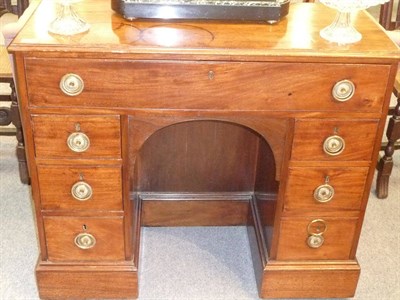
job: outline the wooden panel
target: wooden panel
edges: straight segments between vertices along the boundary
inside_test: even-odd
[[[324,264],[297,264],[292,262],[290,266],[278,263],[269,265],[263,273],[262,284],[259,288],[259,293],[261,298],[346,298],[353,297],[355,293],[360,273],[360,266],[355,262],[327,262]]]
[[[36,276],[40,299],[104,299],[131,298],[133,299],[138,297],[138,278],[137,271],[132,268],[113,266],[106,267],[102,266],[91,266],[76,268],[62,267],[54,268],[43,266],[39,266],[36,270]]]
[[[332,111],[345,109],[349,111],[381,111],[383,96],[386,90],[385,84],[388,78],[390,67],[382,65],[357,65],[278,63],[251,63],[179,62],[175,61],[169,62],[119,61],[68,59],[52,59],[28,58],[26,62],[28,90],[32,106],[112,106],[142,108],[207,109],[242,110],[309,110]],[[59,88],[60,79],[67,73],[76,73],[84,80],[85,88],[81,94],[73,97],[64,95]],[[355,94],[351,100],[345,103],[334,101],[331,91],[335,83],[344,79],[351,79],[357,87]],[[281,76],[282,72],[291,76]],[[47,72],[42,72],[44,67]]]
[[[276,162],[274,158],[274,155],[270,146],[264,139],[260,139],[259,144],[257,163],[256,175],[255,182],[255,191],[259,193],[277,193],[279,187],[279,183],[276,179],[275,173],[276,171]],[[282,150],[281,156],[283,161],[284,154]]]
[[[275,218],[277,202],[277,195],[275,194],[271,194],[266,197],[265,196],[265,195],[256,194],[256,204],[258,211],[259,215],[263,225],[268,226],[273,226]]]
[[[305,119],[296,120],[294,138],[291,159],[302,161],[339,161],[354,160],[367,161],[371,160],[372,150],[373,152],[378,126],[378,120],[359,120],[355,121],[347,120],[333,120]],[[323,151],[323,145],[326,138],[336,134],[343,138],[345,142],[345,147],[342,153],[336,156],[330,156]]]
[[[142,226],[225,226],[246,225],[247,221],[249,201],[210,200],[191,200],[187,201],[183,200],[147,200],[142,202]]]
[[[33,126],[36,155],[39,158],[119,158],[121,154],[120,146],[121,142],[120,133],[120,120],[119,116],[95,116],[73,115],[32,115]],[[80,124],[80,131],[88,136],[90,140],[90,147],[84,152],[74,152],[68,148],[67,141],[70,134],[76,131],[76,124]]]
[[[207,146],[197,142],[196,137],[209,144],[210,147],[216,150],[216,154],[228,153],[227,158],[223,157],[223,162],[218,163],[225,167],[227,161],[236,168],[243,165],[242,160],[248,160],[242,155],[247,155],[251,144],[246,149],[239,141],[244,142],[251,141],[257,136],[263,137],[268,143],[272,150],[276,165],[275,175],[276,179],[280,179],[280,170],[284,159],[283,154],[287,141],[286,139],[289,129],[287,118],[267,118],[261,115],[249,115],[245,114],[231,115],[223,113],[205,112],[195,117],[192,111],[189,116],[185,113],[181,112],[175,112],[170,114],[150,114],[144,115],[140,114],[129,118],[129,135],[135,139],[130,139],[129,148],[130,159],[131,163],[136,163],[137,157],[146,143],[152,140],[153,135],[162,132],[166,129],[170,133],[169,129],[184,130],[187,123],[188,128],[194,129],[192,133],[188,132],[187,140],[191,142],[195,145],[200,144],[201,148],[204,152],[211,151],[204,146]],[[186,168],[184,175],[194,177],[198,174],[191,172],[191,168]],[[182,153],[192,158],[194,156],[188,150]],[[210,179],[215,176],[212,172],[206,180],[215,185]],[[238,162],[229,161],[233,155],[238,157]],[[200,154],[205,154],[191,147],[190,150]],[[234,152],[238,149],[244,150],[242,154]],[[226,174],[231,179],[233,171],[231,171]],[[167,176],[176,176],[173,172],[167,174]],[[180,132],[184,139],[180,142],[185,142],[186,137]],[[193,160],[201,160],[201,157],[194,157]],[[220,145],[223,140],[228,146]],[[219,177],[224,183],[227,178]],[[168,145],[169,138],[167,136],[166,144]],[[211,170],[217,166],[211,165]],[[251,168],[251,164],[244,169]],[[207,155],[214,159],[212,154]],[[232,189],[239,190],[237,186]],[[163,161],[161,165],[169,161]],[[210,164],[204,160],[204,164]],[[157,178],[157,172],[153,175]],[[201,128],[208,129],[202,131]],[[165,145],[160,143],[160,147]],[[178,162],[183,164],[186,162]],[[137,183],[133,186],[137,187]]]
[[[299,210],[314,211],[319,210],[326,211],[336,209],[356,210],[360,209],[361,202],[364,190],[365,183],[369,168],[354,168],[322,167],[320,168],[290,168],[285,197],[285,210],[289,211],[294,210]],[[316,188],[325,183],[325,176],[329,176],[329,183],[334,189],[334,196],[329,202],[323,203],[316,201],[313,195]]]
[[[121,170],[120,166],[99,166],[93,167],[63,166],[38,166],[38,173],[41,198],[41,207],[45,210],[123,210],[122,199],[122,193]],[[89,200],[81,201],[77,200],[72,196],[71,189],[74,184],[82,180],[92,187],[92,195]]]
[[[306,259],[313,260],[336,259],[341,260],[351,259],[350,254],[352,248],[358,218],[332,218],[326,217],[322,218],[325,222],[327,226],[326,232],[323,235],[325,240],[323,244],[320,248],[310,248],[307,244],[308,235],[307,228],[310,222],[316,219],[320,219],[320,217],[308,218],[282,218],[281,222],[280,235],[278,245],[277,260],[304,260]]]
[[[186,122],[164,128],[154,133],[142,147],[138,160],[138,185],[137,190],[141,191],[164,192],[219,192],[250,191],[254,190],[254,182],[259,136],[245,127],[223,122],[213,121],[200,121],[196,122]],[[269,159],[274,159],[272,155]]]
[[[191,57],[203,61],[207,56],[222,59],[267,60],[276,59],[296,61],[336,60],[351,61],[357,60],[381,62],[386,59],[395,60],[399,58],[398,47],[384,34],[382,30],[369,14],[363,11],[354,15],[352,21],[356,29],[365,34],[362,40],[347,47],[338,47],[321,38],[318,32],[335,18],[335,11],[321,4],[316,5],[300,4],[291,5],[289,14],[278,24],[271,25],[264,23],[259,24],[239,22],[199,22],[195,20],[182,22],[166,22],[162,20],[134,20],[134,26],[112,11],[109,1],[87,0],[79,6],[78,14],[91,25],[91,30],[85,33],[84,39],[58,39],[51,35],[43,24],[43,14],[48,20],[52,20],[57,16],[53,1],[42,1],[37,13],[30,19],[11,45],[11,51],[25,51],[30,52],[34,50],[41,52],[48,50],[45,55],[77,57],[87,56],[89,52],[102,57],[114,57],[120,55],[140,56],[149,59],[160,58],[164,59],[173,56],[187,59]]]
[[[72,261],[76,260],[95,261],[120,260],[124,260],[125,256],[124,251],[123,218],[113,217],[97,218],[79,217],[81,218],[67,217],[44,217],[44,224],[47,243],[48,257],[49,261]],[[76,236],[84,232],[89,233],[95,237],[96,243],[93,248],[83,250],[77,247],[74,241]],[[82,229],[86,225],[86,230]]]

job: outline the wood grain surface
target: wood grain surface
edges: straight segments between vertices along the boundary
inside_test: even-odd
[[[107,158],[109,159],[121,157],[120,116],[94,116],[72,115],[32,115],[35,144],[36,156],[44,158],[71,158],[75,159],[88,158]],[[70,134],[76,132],[76,124],[79,124],[81,132],[87,135],[90,141],[90,145],[86,152],[75,152],[70,149],[67,144],[67,140]]]
[[[321,167],[319,168],[290,168],[285,197],[285,211],[307,212],[323,211],[325,214],[334,210],[359,210],[360,208],[366,180],[368,172],[368,168],[350,168],[342,167],[338,168],[330,167]],[[328,175],[329,179],[328,184],[332,186],[334,190],[334,196],[329,202],[323,203],[318,202],[313,195],[316,188],[324,184]]]
[[[31,106],[48,107],[72,107],[77,105],[81,107],[120,107],[158,109],[210,109],[244,111],[249,110],[268,111],[275,110],[336,111],[344,110],[351,111],[380,112],[390,70],[390,66],[351,64],[343,65],[323,63],[308,64],[296,63],[219,62],[173,61],[148,61],[85,59],[73,59],[63,60],[57,59],[27,58],[26,63],[28,88]],[[73,97],[63,94],[59,87],[61,78],[68,73],[75,73],[81,77],[85,86],[81,94]],[[337,81],[349,79],[356,85],[355,95],[348,102],[340,102],[333,99],[331,90]],[[116,76],[115,69],[121,75]],[[41,72],[45,67],[47,72]]]
[[[229,226],[243,226],[247,224],[248,208],[248,201],[216,200],[200,201],[202,200],[175,200],[177,201],[169,200],[165,201],[159,200],[147,200],[142,203],[142,226]]]
[[[356,261],[331,261],[324,264],[316,263],[310,264],[306,264],[299,262],[292,262],[287,264],[279,262],[271,262],[265,270],[263,280],[260,289],[260,296],[267,298],[285,297],[290,298],[322,298],[328,295],[333,295],[340,298],[347,298],[354,297],[357,284],[360,274],[360,267]]]
[[[56,267],[43,264],[37,267],[36,277],[39,290],[39,295],[41,299],[75,299],[79,298],[92,299],[100,298],[107,299],[128,298],[135,299],[138,295],[138,291],[136,287],[138,283],[138,279],[137,270],[131,266],[90,266],[91,272],[87,272],[88,266],[81,267],[61,266]],[[77,282],[80,285],[78,289]]]
[[[44,217],[44,228],[46,236],[48,255],[48,259],[55,262],[66,261],[121,261],[125,259],[124,248],[123,223],[123,218],[119,217],[105,217],[101,218],[83,217]],[[95,237],[96,243],[93,248],[83,250],[77,247],[74,241],[76,236],[81,233],[89,233]]]
[[[282,218],[281,223],[281,230],[277,255],[277,260],[324,260],[335,259],[339,260],[354,259],[350,256],[358,218],[340,218],[322,217],[328,227],[323,235],[325,240],[322,246],[316,249],[310,248],[307,244],[308,233],[307,228],[310,222],[317,219],[321,219],[317,213],[314,218],[306,217]]]
[[[296,121],[291,160],[297,161],[371,161],[378,127],[378,120],[338,120],[300,119]],[[337,135],[344,139],[345,147],[341,154],[334,156],[329,155],[324,152],[323,147],[324,142],[329,136]]]
[[[50,34],[47,29],[48,24],[55,18],[55,1],[44,0],[26,26],[18,35],[9,49],[13,51],[30,50],[46,51],[46,56],[50,56],[52,52],[69,57],[85,57],[84,52],[103,57],[133,55],[140,57],[151,55],[155,58],[164,58],[173,56],[194,58],[199,61],[208,58],[230,60],[235,59],[248,60],[276,60],[276,56],[287,61],[335,60],[351,61],[355,59],[375,61],[392,60],[400,57],[398,49],[388,37],[382,35],[382,30],[372,18],[363,11],[354,14],[353,23],[363,36],[362,42],[349,45],[334,45],[319,37],[319,31],[332,22],[335,16],[335,11],[320,4],[311,4],[307,3],[291,5],[288,16],[278,24],[272,25],[261,23],[205,21],[191,21],[173,22],[152,20],[148,21],[141,20],[127,21],[112,11],[108,0],[86,0],[75,5],[79,15],[90,24],[91,28],[88,32],[67,38]]]
[[[77,210],[98,211],[122,211],[123,207],[122,198],[121,166],[104,166],[98,165],[94,167],[70,166],[38,166],[38,171],[41,199],[41,205],[43,210],[66,210],[73,211]],[[71,189],[74,184],[81,181],[87,183],[92,189],[92,195],[89,200],[81,201],[77,200],[72,196]]]

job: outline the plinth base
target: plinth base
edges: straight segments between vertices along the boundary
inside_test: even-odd
[[[262,274],[262,279],[259,286],[259,294],[261,298],[348,298],[354,296],[360,273],[360,267],[356,261],[342,262],[333,262],[324,261],[323,263],[279,262],[268,262]]]
[[[142,219],[136,226],[178,226],[247,225],[253,265],[260,298],[343,298],[354,297],[360,273],[360,268],[356,260],[307,260],[299,261],[273,260],[268,258],[267,250],[255,198],[252,193],[200,194],[177,195],[148,193],[143,193],[138,196],[141,202]],[[47,263],[39,261],[36,270],[37,281],[41,299],[134,299],[138,297],[138,275],[137,266],[139,262],[128,261],[120,262],[101,262],[90,264]],[[140,237],[137,241],[137,249],[139,249]],[[136,255],[139,259],[139,254],[137,250]],[[276,196],[270,195],[271,199]]]
[[[130,299],[134,299],[138,297],[138,274],[137,269],[133,264],[115,265],[83,265],[79,266],[57,265],[51,265],[43,264],[39,262],[36,268],[36,276],[40,299],[115,299],[119,298]]]
[[[298,261],[290,260],[286,261],[268,260],[267,249],[262,233],[263,228],[261,223],[257,206],[253,197],[250,202],[250,206],[248,220],[248,234],[254,270],[260,298],[346,298],[353,297],[355,293],[360,273],[360,267],[356,260],[330,260]]]

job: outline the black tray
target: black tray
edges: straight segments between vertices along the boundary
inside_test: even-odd
[[[112,9],[127,19],[165,19],[169,20],[180,19],[222,20],[229,20],[252,21],[273,23],[277,22],[288,14],[290,0],[196,0],[112,0]]]

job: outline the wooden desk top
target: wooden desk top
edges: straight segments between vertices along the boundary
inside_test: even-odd
[[[10,48],[11,51],[40,51],[102,53],[127,54],[146,55],[151,54],[153,59],[155,53],[162,58],[169,58],[173,55],[186,56],[191,59],[207,59],[208,54],[226,60],[237,59],[247,59],[268,60],[268,57],[285,57],[296,61],[301,56],[312,57],[316,60],[332,57],[340,58],[342,61],[353,57],[372,59],[377,58],[381,59],[398,60],[400,56],[400,50],[383,33],[377,22],[364,12],[355,13],[353,17],[356,28],[362,33],[363,39],[358,43],[342,46],[327,42],[319,36],[319,31],[333,21],[335,11],[320,4],[304,3],[291,5],[288,16],[276,25],[209,21],[200,21],[174,22],[150,20],[127,21],[112,11],[110,0],[84,0],[75,5],[78,14],[91,25],[91,29],[86,33],[68,37],[53,35],[47,31],[48,25],[54,18],[55,13],[54,0],[43,0],[36,12],[14,41]]]

